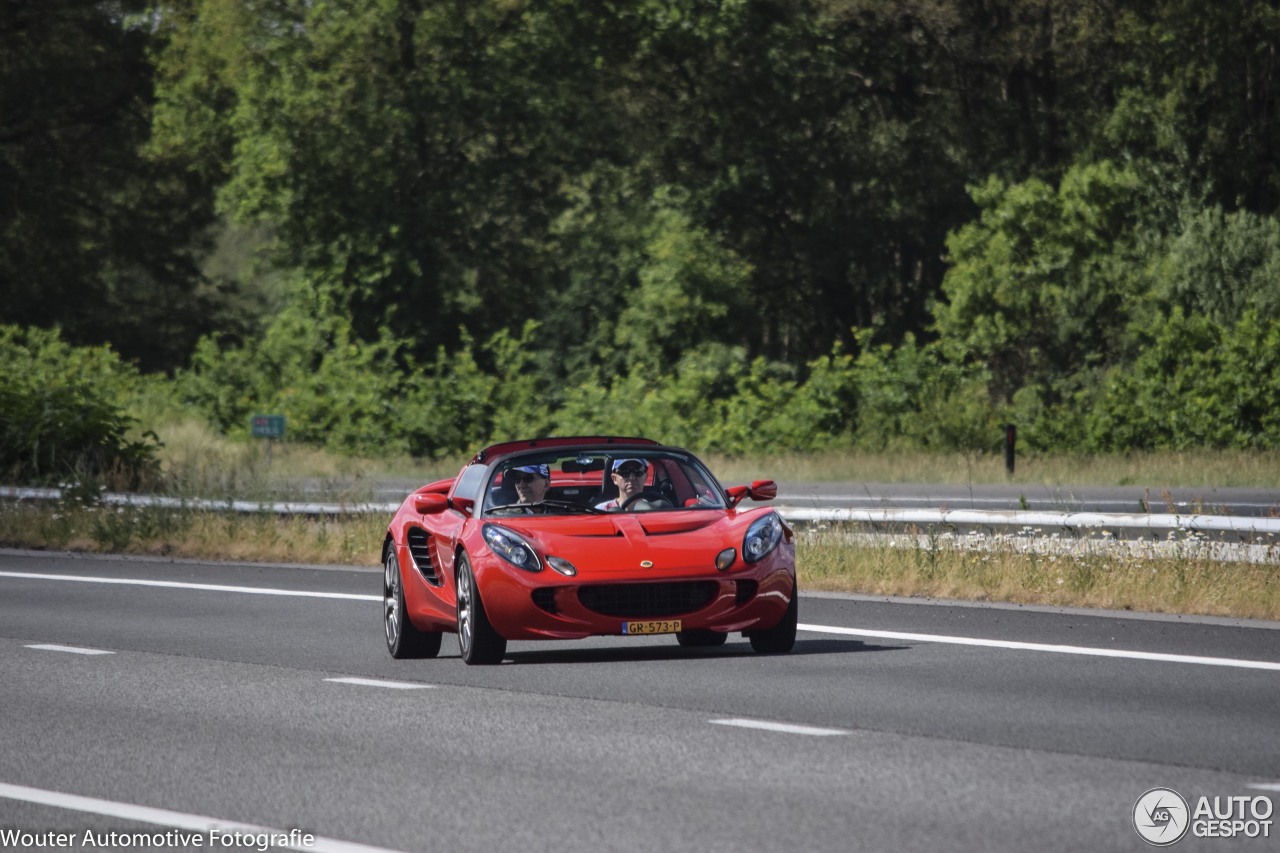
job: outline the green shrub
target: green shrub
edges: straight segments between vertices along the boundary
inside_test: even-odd
[[[1221,449],[1273,449],[1280,446],[1280,320],[1246,312],[1238,323],[1223,326],[1202,315],[1187,315],[1177,308],[1144,330],[1145,347],[1132,365],[1109,372],[1098,407],[1087,419],[1089,450],[1217,448]]]
[[[30,330],[0,326],[0,475],[14,483],[50,483],[68,479],[94,481],[121,488],[136,488],[156,476],[158,440],[151,431],[134,438],[136,420],[124,412],[124,403],[139,385],[137,373],[108,348],[75,348],[64,343],[56,331]]]

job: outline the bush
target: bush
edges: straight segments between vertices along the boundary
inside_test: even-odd
[[[858,333],[863,348],[852,368],[857,389],[857,444],[872,451],[895,447],[907,447],[964,452],[996,450],[1002,436],[1005,410],[992,404],[989,393],[989,373],[980,365],[967,365],[947,355],[941,343],[920,344],[909,334],[899,346],[870,346],[870,331],[864,330]]]
[[[1247,312],[1238,323],[1223,326],[1202,315],[1187,315],[1177,308],[1144,331],[1147,345],[1131,366],[1115,369],[1108,375],[1098,407],[1087,419],[1089,450],[1217,448],[1221,449],[1273,449],[1280,446],[1280,320]]]
[[[136,488],[152,480],[158,473],[158,438],[150,431],[134,439],[136,420],[124,412],[123,404],[140,383],[136,370],[125,364],[108,348],[74,348],[64,343],[56,331],[29,330],[0,326],[0,474],[14,483],[43,484],[68,479],[99,482],[119,488]]]

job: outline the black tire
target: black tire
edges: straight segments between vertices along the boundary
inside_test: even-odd
[[[403,581],[394,545],[387,548],[384,566],[384,630],[388,652],[394,659],[415,659],[436,657],[440,651],[442,640],[442,632],[425,632],[416,628],[408,618],[403,595]]]
[[[489,621],[468,559],[465,554],[460,554],[456,564],[457,629],[461,658],[469,665],[495,665],[500,663],[506,652],[506,640],[495,631]]]
[[[796,637],[798,621],[798,587],[793,586],[793,592],[787,609],[781,621],[772,628],[747,632],[752,647],[756,652],[766,654],[780,654],[790,652],[794,646]]]
[[[690,648],[706,648],[722,646],[726,641],[728,632],[723,632],[701,629],[677,632],[676,639],[680,646]]]

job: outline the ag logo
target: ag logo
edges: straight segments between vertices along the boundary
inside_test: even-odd
[[[1174,790],[1166,788],[1154,788],[1143,794],[1134,805],[1133,820],[1135,828],[1143,840],[1155,846],[1166,846],[1174,844],[1185,835],[1190,823],[1190,814],[1185,799]]]

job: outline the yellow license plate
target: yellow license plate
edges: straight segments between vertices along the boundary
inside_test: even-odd
[[[664,620],[660,621],[648,621],[626,622],[622,623],[622,633],[628,635],[644,635],[678,633],[682,630],[681,620]]]

